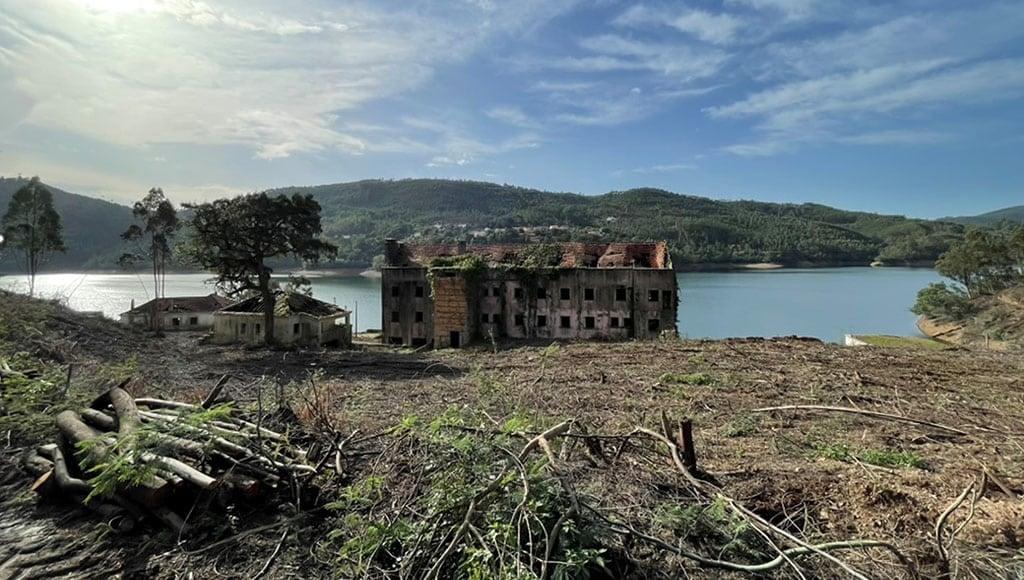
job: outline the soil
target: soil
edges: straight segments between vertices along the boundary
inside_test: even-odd
[[[413,352],[374,348],[352,351],[279,351],[207,344],[202,335],[183,333],[156,338],[103,323],[84,325],[75,318],[65,332],[80,363],[137,361],[136,394],[199,401],[222,374],[234,375],[228,391],[243,406],[292,385],[317,385],[318,401],[348,432],[379,433],[413,415],[430,419],[454,407],[481,410],[498,425],[513,416],[527,416],[546,424],[573,418],[591,434],[623,435],[638,426],[658,428],[661,412],[672,419],[692,418],[698,466],[719,484],[723,493],[765,517],[818,540],[879,539],[894,542],[922,576],[944,573],[933,534],[939,517],[969,485],[973,486],[964,504],[950,515],[946,533],[963,525],[949,545],[950,559],[964,577],[1021,576],[1024,570],[1024,356],[1018,353],[844,347],[801,338],[516,345],[497,344],[473,349]],[[30,478],[5,469],[0,517],[0,578],[73,577],[176,578],[195,570],[195,576],[249,577],[260,571],[281,536],[276,528],[195,556],[156,532],[101,539],[88,513],[65,506],[37,506],[26,490]],[[578,472],[604,493],[603,506],[617,510],[631,498],[650,497],[665,481],[634,476],[629,462]],[[262,572],[269,578],[312,577],[328,573],[295,566],[310,544],[292,540],[282,545],[285,554]],[[762,412],[760,408],[791,405],[833,406],[897,415],[937,424],[933,427],[860,414],[801,409]],[[677,562],[665,576],[721,576],[690,562]],[[254,518],[237,529],[265,524],[267,519]],[[2,457],[14,465],[17,450],[7,450]],[[871,556],[863,555],[851,560],[870,567]],[[886,568],[886,576],[901,577],[900,568]]]

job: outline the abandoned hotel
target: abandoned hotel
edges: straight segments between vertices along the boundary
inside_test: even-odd
[[[568,243],[473,245],[414,245],[387,239],[382,277],[382,329],[384,343],[410,346],[459,347],[479,340],[548,338],[553,339],[650,339],[675,330],[678,304],[676,278],[665,243]]]

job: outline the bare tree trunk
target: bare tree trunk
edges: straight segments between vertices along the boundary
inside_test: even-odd
[[[269,346],[276,344],[274,329],[274,321],[275,297],[273,292],[270,287],[270,271],[262,265],[259,272],[259,290],[263,300],[264,308],[264,334],[265,344]]]

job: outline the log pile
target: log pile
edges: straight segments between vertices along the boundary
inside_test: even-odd
[[[224,379],[201,405],[151,398],[135,398],[119,385],[96,399],[89,408],[61,411],[56,417],[56,440],[25,455],[25,466],[39,476],[31,488],[45,498],[62,499],[80,503],[108,522],[117,531],[128,532],[147,519],[158,520],[180,535],[188,531],[185,515],[203,494],[221,503],[254,501],[280,493],[293,493],[297,486],[317,473],[304,451],[291,443],[287,436],[240,417],[230,404],[213,404]]]

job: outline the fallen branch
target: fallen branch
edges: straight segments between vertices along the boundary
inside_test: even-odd
[[[933,422],[916,419],[904,416],[846,407],[840,407],[817,405],[786,405],[761,408],[750,410],[755,413],[794,410],[807,410],[845,413],[860,415],[929,427],[962,436],[968,436],[967,432],[951,427]]]

